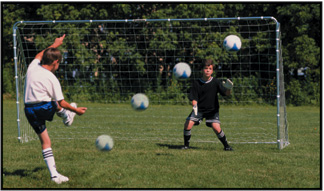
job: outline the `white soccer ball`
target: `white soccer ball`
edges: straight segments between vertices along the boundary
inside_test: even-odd
[[[146,110],[148,108],[149,104],[149,100],[147,96],[145,94],[141,93],[138,93],[134,95],[131,100],[131,104],[133,108],[134,109],[138,111]]]
[[[100,135],[96,140],[96,144],[95,142],[97,149],[99,149],[101,151],[109,151],[113,148],[114,144],[113,139],[108,135]]]
[[[186,63],[184,62],[180,62],[176,64],[173,69],[173,73],[176,78],[179,78],[184,79],[189,78],[191,74],[191,70],[190,66]]]
[[[230,35],[228,36],[224,39],[223,44],[224,48],[228,51],[239,51],[241,47],[242,43],[240,38],[238,36],[234,35]]]

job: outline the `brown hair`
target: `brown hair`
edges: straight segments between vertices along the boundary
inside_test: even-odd
[[[62,60],[62,55],[59,49],[53,48],[49,48],[45,50],[42,58],[42,65],[48,65],[52,64],[55,60],[58,60],[60,64],[61,58]]]
[[[204,69],[205,66],[210,66],[211,64],[214,70],[215,66],[215,64],[214,66],[213,61],[212,59],[207,59],[203,60],[203,61],[200,66],[200,70]]]

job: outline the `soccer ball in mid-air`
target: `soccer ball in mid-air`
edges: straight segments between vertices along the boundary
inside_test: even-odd
[[[234,35],[230,35],[228,36],[224,39],[223,44],[224,48],[228,51],[239,51],[241,47],[242,43],[240,38],[238,36]]]
[[[187,63],[183,62],[180,62],[176,64],[173,69],[173,73],[176,78],[185,79],[190,77],[191,73],[191,69],[189,65]]]
[[[131,104],[133,108],[134,109],[138,111],[141,111],[146,110],[149,104],[149,102],[148,98],[145,94],[141,93],[138,93],[134,95],[131,100]]]
[[[95,142],[97,149],[99,149],[101,151],[109,151],[113,148],[114,144],[113,139],[108,135],[100,135],[96,140],[96,144]]]

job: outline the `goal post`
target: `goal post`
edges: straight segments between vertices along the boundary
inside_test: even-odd
[[[274,17],[264,16],[262,17],[204,18],[176,19],[135,19],[113,20],[68,20],[46,21],[20,21],[15,23],[13,29],[15,73],[16,86],[18,139],[22,142],[27,142],[36,138],[23,113],[24,79],[28,65],[38,52],[49,46],[56,37],[66,34],[63,46],[59,47],[63,57],[56,75],[60,81],[66,99],[82,102],[114,103],[129,103],[131,97],[136,93],[145,93],[149,98],[151,104],[186,105],[190,102],[187,97],[192,81],[199,78],[201,74],[197,67],[205,57],[212,59],[216,65],[214,76],[222,80],[230,79],[234,82],[233,94],[230,98],[220,97],[220,103],[232,109],[233,113],[242,110],[236,117],[230,117],[227,131],[238,136],[232,139],[231,143],[268,143],[277,144],[280,150],[289,144],[285,100],[283,66],[280,33],[280,24]],[[172,74],[172,67],[179,62],[187,62],[193,70],[189,80],[176,80]],[[249,110],[254,107],[269,107],[271,112],[243,121],[243,127],[248,129],[246,134],[237,132],[235,123],[240,123],[238,116],[249,119]],[[224,38],[233,33],[242,39],[242,48],[237,52],[229,52],[222,47]],[[254,125],[253,118],[257,118],[258,122]]]
[[[27,70],[28,65],[27,60],[24,53],[25,49],[25,48],[21,47],[23,46],[21,37],[22,37],[16,27],[14,27],[13,32],[13,45],[14,53],[15,71],[16,93],[16,97],[17,119],[18,140],[22,143],[37,139],[38,136],[34,133],[34,131],[29,124],[27,118],[25,117],[24,110],[24,84],[25,77]]]

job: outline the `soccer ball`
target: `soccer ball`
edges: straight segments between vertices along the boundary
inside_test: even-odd
[[[108,135],[101,135],[96,139],[96,143],[95,143],[98,150],[103,151],[109,151],[113,148],[114,144],[113,139]]]
[[[184,62],[180,62],[176,64],[173,69],[173,73],[176,78],[179,78],[184,79],[189,78],[191,74],[191,70],[190,66],[186,63]]]
[[[223,44],[224,48],[228,51],[239,51],[241,47],[242,43],[240,38],[238,36],[234,35],[230,35],[228,36],[224,39]]]
[[[149,101],[146,95],[142,93],[138,93],[134,95],[131,100],[131,104],[133,108],[134,109],[138,111],[141,111],[146,110],[149,104]]]

